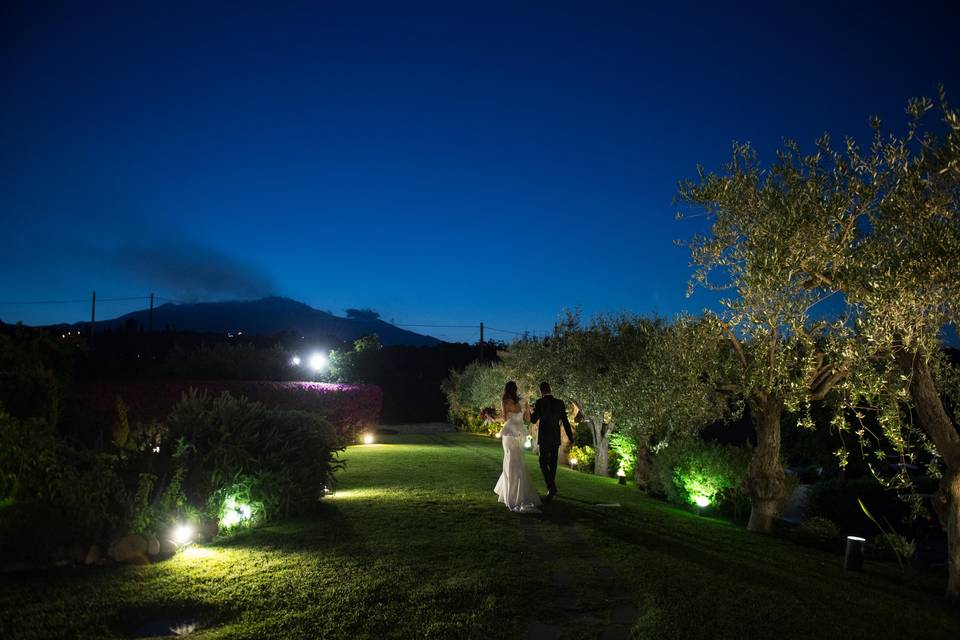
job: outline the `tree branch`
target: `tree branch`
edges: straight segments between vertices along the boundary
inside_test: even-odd
[[[821,283],[831,286],[833,285],[832,279],[824,274],[819,272],[813,268],[808,260],[801,260],[800,265],[803,269],[809,273],[810,277],[807,281],[803,283],[803,287],[809,290],[815,288]]]
[[[723,327],[734,347],[737,353],[745,371],[747,368],[747,362],[741,344],[728,326],[724,323]]]
[[[845,378],[848,372],[844,367],[834,370],[812,387],[809,396],[809,401],[816,401],[823,400],[836,384]]]
[[[778,328],[774,325],[772,329],[769,359],[769,380],[772,385],[775,375],[775,358],[778,335]]]

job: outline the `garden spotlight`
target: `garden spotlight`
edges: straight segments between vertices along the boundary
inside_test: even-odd
[[[250,521],[252,517],[252,507],[248,504],[240,501],[233,497],[229,497],[224,503],[220,524],[224,528],[230,528]]]
[[[374,435],[370,433],[366,433],[363,437],[363,443],[366,445],[370,445],[374,443],[375,441]]]
[[[301,362],[301,360],[299,356],[293,356],[291,360],[292,367],[293,366],[300,366]]]
[[[186,523],[184,523],[177,526],[172,533],[172,540],[178,547],[183,546],[191,542],[194,534],[193,527]]]

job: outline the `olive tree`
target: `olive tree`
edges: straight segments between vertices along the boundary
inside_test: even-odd
[[[441,389],[447,399],[452,420],[463,419],[465,414],[477,417],[483,409],[499,407],[505,383],[509,378],[510,373],[500,363],[490,364],[475,362],[467,366],[462,371],[452,370],[442,384]]]
[[[875,137],[866,151],[848,139],[841,151],[830,148],[829,140],[821,140],[820,151],[837,193],[843,194],[850,206],[820,212],[818,229],[804,242],[808,256],[803,268],[809,282],[844,296],[858,336],[848,347],[858,364],[845,387],[846,410],[837,414],[836,423],[858,435],[861,446],[877,461],[894,455],[904,461],[918,462],[917,453],[926,451],[934,455],[927,470],[941,479],[933,504],[948,537],[949,572],[948,595],[960,600],[960,434],[955,421],[959,374],[943,353],[940,335],[945,325],[956,327],[960,318],[960,112],[949,107],[941,87],[939,107],[940,121],[927,128],[927,114],[935,109],[933,100],[922,98],[908,102],[909,123],[903,135],[883,135],[880,121],[874,119]],[[870,465],[881,479],[901,488],[911,483],[903,464],[893,478],[882,478],[883,465]],[[872,430],[864,419],[872,410],[880,429]]]
[[[512,344],[507,361],[524,388],[534,387],[536,379],[549,381],[556,394],[574,404],[591,430],[595,451],[594,474],[607,475],[610,437],[614,429],[611,387],[615,384],[616,374],[613,364],[616,356],[616,337],[605,324],[595,323],[591,326],[582,326],[578,314],[570,313],[555,326],[553,335],[543,340],[522,340]]]
[[[582,415],[590,430],[596,454],[594,472],[600,476],[609,472],[608,455],[611,436],[617,430],[629,436],[636,445],[637,465],[634,475],[642,488],[646,483],[646,461],[651,443],[687,435],[719,416],[723,402],[718,402],[711,381],[720,368],[716,351],[718,343],[705,323],[682,317],[674,324],[629,314],[597,316],[589,323],[582,323],[576,314],[567,314],[564,320],[558,323],[552,336],[543,341],[525,340],[512,345],[507,362],[522,388],[534,389],[538,380],[549,380],[558,395],[570,400]]]
[[[681,316],[672,323],[625,315],[606,319],[618,337],[616,383],[611,388],[612,413],[620,431],[630,437],[635,447],[636,463],[633,475],[639,489],[646,489],[649,478],[649,458],[651,446],[662,446],[670,442],[690,437],[707,424],[727,414],[728,405],[716,390],[715,378],[722,369],[724,345],[703,321]]]
[[[825,176],[817,175],[812,184],[805,184],[789,166],[790,144],[780,163],[768,172],[760,166],[755,151],[747,144],[735,144],[732,159],[719,175],[698,169],[698,180],[680,182],[679,202],[705,212],[711,222],[710,234],[697,235],[688,243],[696,269],[688,293],[696,286],[733,293],[721,301],[724,311],[707,319],[729,342],[734,363],[720,387],[747,404],[758,442],[748,468],[747,488],[752,502],[748,530],[769,533],[785,490],[781,457],[781,421],[784,411],[809,401],[823,399],[847,373],[845,364],[834,357],[837,336],[845,331],[842,321],[812,323],[812,311],[833,293],[819,284],[810,285],[803,268],[809,254],[804,244],[810,230],[810,203],[819,204]]]
[[[727,302],[722,327],[735,345],[748,336],[753,345],[769,344],[770,363],[761,367],[764,349],[738,349],[745,374],[742,391],[750,404],[773,414],[778,396],[800,404],[823,398],[835,386],[843,402],[833,421],[837,427],[854,432],[868,456],[880,461],[892,454],[911,460],[922,449],[935,455],[927,469],[942,476],[934,505],[948,535],[949,570],[948,595],[960,599],[960,435],[946,403],[956,395],[957,372],[942,356],[939,334],[944,325],[957,326],[960,302],[960,116],[947,104],[941,89],[941,122],[926,130],[923,117],[935,107],[930,99],[914,99],[907,106],[910,122],[904,135],[884,135],[876,118],[874,139],[866,150],[849,138],[838,151],[824,134],[813,155],[803,155],[789,142],[769,171],[761,170],[749,145],[735,145],[734,158],[721,176],[700,174],[700,182],[681,185],[681,199],[703,207],[714,217],[713,234],[692,242],[697,281],[708,285],[707,275],[715,270],[725,271],[738,297]],[[795,343],[803,375],[780,377],[780,386],[763,381],[762,369],[769,368],[768,380],[775,380],[781,344]],[[812,322],[809,309],[827,296],[837,300],[844,313],[835,323]],[[759,432],[772,433],[774,423],[754,416]],[[910,483],[903,464],[893,483]],[[865,417],[872,412],[877,428]],[[882,465],[870,465],[879,476]]]

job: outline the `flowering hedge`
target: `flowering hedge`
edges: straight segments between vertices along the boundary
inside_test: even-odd
[[[301,410],[323,414],[336,428],[339,435],[352,439],[361,428],[376,425],[379,421],[383,396],[380,388],[373,385],[356,385],[303,382],[233,381],[111,381],[79,385],[68,401],[65,416],[70,426],[84,431],[90,428],[101,430],[109,429],[116,420],[116,403],[118,396],[127,407],[130,421],[159,420],[167,416],[186,390],[192,388],[205,390],[214,396],[226,391],[236,396],[243,396],[272,408],[288,410]]]

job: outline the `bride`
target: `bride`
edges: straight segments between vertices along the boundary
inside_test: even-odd
[[[502,398],[502,406],[505,423],[499,435],[501,439],[504,453],[503,462],[503,470],[494,490],[500,501],[514,512],[538,512],[541,501],[531,481],[524,462],[524,444],[527,434],[524,422],[529,416],[529,409],[521,406],[515,382],[509,381],[505,386]]]

